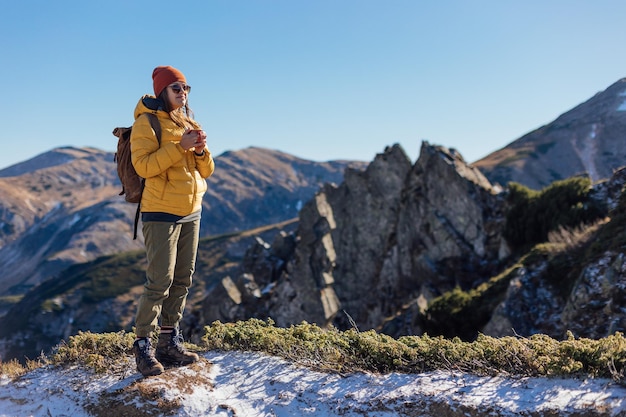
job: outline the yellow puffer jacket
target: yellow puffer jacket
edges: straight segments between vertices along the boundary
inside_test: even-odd
[[[201,209],[202,199],[207,187],[205,179],[212,175],[214,168],[214,161],[207,148],[202,156],[196,156],[193,150],[186,151],[178,144],[185,130],[175,124],[164,110],[157,109],[157,100],[152,96],[147,95],[142,97],[136,107],[134,112],[135,120],[130,137],[132,162],[138,174],[146,180],[141,203],[141,212],[156,212],[184,216],[188,215]],[[155,133],[150,124],[148,117],[140,117],[145,113],[155,113],[161,125],[161,145],[159,146]]]

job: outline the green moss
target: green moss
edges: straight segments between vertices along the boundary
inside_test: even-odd
[[[617,252],[623,251],[626,247],[626,194],[623,189],[617,206],[609,215],[611,220],[599,230],[597,237],[589,249],[588,256],[592,257],[597,256],[607,250]]]
[[[313,369],[331,372],[394,372],[417,373],[435,370],[455,370],[481,375],[548,376],[587,376],[612,378],[623,385],[626,360],[626,340],[621,333],[597,340],[587,339],[575,339],[570,333],[565,341],[558,341],[545,335],[535,335],[528,338],[512,337],[495,338],[481,334],[472,342],[463,341],[459,338],[432,337],[427,334],[420,336],[405,336],[397,339],[372,331],[360,332],[353,329],[341,332],[334,328],[323,329],[313,324],[303,323],[285,328],[277,328],[273,321],[251,320],[234,323],[215,323],[206,327],[202,346],[187,345],[197,351],[218,349],[265,352]],[[60,366],[81,365],[99,372],[125,372],[131,359],[131,349],[135,334],[123,332],[98,334],[87,332],[81,332],[57,347],[50,359],[39,360],[40,366],[50,362]],[[0,374],[20,375],[27,370],[14,363],[0,368]]]
[[[261,351],[280,356],[286,359],[315,368],[341,372],[367,371],[372,372],[408,372],[415,373],[438,369],[463,371],[481,375],[560,376],[589,375],[597,377],[611,377],[621,383],[626,362],[626,340],[620,333],[598,340],[569,338],[564,341],[558,341],[545,335],[535,335],[528,338],[511,337],[495,338],[480,334],[473,342],[463,341],[459,338],[432,337],[427,334],[420,336],[406,336],[396,339],[372,331],[360,332],[353,329],[342,332],[332,328],[325,330],[307,323],[286,328],[276,328],[271,320],[267,322],[252,320],[225,324],[217,322],[205,328],[204,344],[206,349],[243,350]]]
[[[456,288],[432,300],[427,309],[421,317],[420,321],[425,331],[430,334],[452,337],[458,336],[463,340],[474,340],[478,334],[478,329],[482,328],[490,319],[493,311],[504,298],[511,279],[522,265],[516,264],[495,277],[473,289],[466,291]]]
[[[586,223],[590,223],[606,215],[606,209],[593,203],[589,196],[591,188],[591,181],[587,178],[579,177],[555,182],[541,191],[535,191],[516,183],[509,183],[508,208],[504,233],[508,241],[515,247],[529,247],[541,242],[545,242],[550,232],[561,227],[573,227]]]
[[[135,337],[134,334],[124,332],[99,334],[88,332],[80,332],[76,335],[70,337],[68,342],[60,345],[56,348],[56,353],[52,355],[51,362],[57,364],[80,363],[95,370],[100,373],[113,370],[124,364],[119,360],[125,357],[131,348]]]

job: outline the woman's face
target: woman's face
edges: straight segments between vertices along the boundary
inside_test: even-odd
[[[172,84],[171,84],[166,88],[167,92],[167,98],[169,102],[171,110],[175,110],[182,107],[186,104],[188,92],[189,92],[191,87],[181,82],[177,82]]]

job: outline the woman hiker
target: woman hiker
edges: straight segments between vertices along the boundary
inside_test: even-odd
[[[144,376],[158,375],[164,371],[163,365],[186,365],[199,360],[198,355],[186,350],[178,327],[182,317],[195,266],[198,244],[202,202],[207,186],[205,179],[214,172],[214,161],[206,145],[206,134],[193,118],[193,114],[188,105],[189,86],[183,73],[170,66],[159,66],[152,72],[154,96],[146,95],[141,98],[135,109],[135,118],[130,137],[132,162],[138,174],[146,179],[141,202],[142,231],[145,243],[147,260],[146,281],[138,305],[135,322],[136,339],[133,348],[138,370]],[[151,113],[157,116],[161,129],[160,144],[146,114]],[[157,346],[153,349],[151,341],[152,334],[156,332],[160,321],[160,331]]]

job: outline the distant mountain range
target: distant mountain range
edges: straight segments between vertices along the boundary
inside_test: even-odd
[[[141,233],[137,241],[132,239],[132,226],[136,205],[125,202],[118,194],[121,189],[112,154],[96,149],[59,148],[0,171],[0,192],[3,197],[0,203],[0,269],[11,272],[0,277],[0,297],[23,294],[30,288],[53,277],[70,265],[90,261],[100,256],[143,248]],[[341,183],[346,167],[364,169],[366,162],[347,161],[313,162],[276,151],[253,147],[242,150],[227,152],[216,157],[216,172],[209,180],[209,189],[203,201],[202,235],[206,236],[241,231],[297,217],[299,209],[325,183]]]

